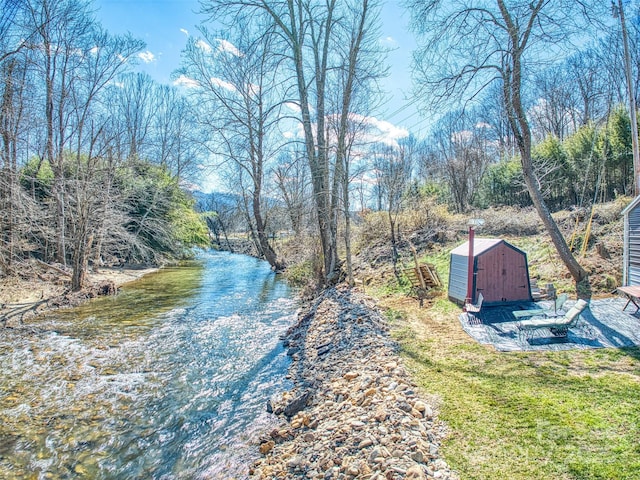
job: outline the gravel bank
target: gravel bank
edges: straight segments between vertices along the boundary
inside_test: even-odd
[[[420,393],[401,364],[396,344],[389,336],[386,321],[369,298],[349,288],[328,289],[306,310],[300,314],[298,323],[288,331],[285,343],[293,360],[290,371],[295,387],[269,406],[282,420],[282,425],[260,439],[260,451],[264,456],[251,467],[252,478],[269,479],[455,479],[459,478],[439,456],[439,446],[446,433],[445,427],[437,419],[432,405],[420,398]]]

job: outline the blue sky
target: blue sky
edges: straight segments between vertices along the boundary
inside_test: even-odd
[[[139,69],[148,73],[156,80],[163,83],[171,83],[171,73],[179,67],[180,53],[186,43],[188,35],[197,35],[197,26],[203,18],[196,13],[199,7],[198,0],[95,0],[97,19],[112,33],[130,33],[146,42],[147,46],[141,57]],[[407,29],[408,15],[395,0],[389,0],[384,4],[381,16],[382,24],[380,42],[395,49],[390,52],[388,59],[390,74],[383,84],[389,95],[389,100],[376,115],[379,119],[388,121],[399,127],[405,128],[420,137],[426,134],[425,126],[413,103],[404,99],[411,87],[410,72],[410,61],[411,53],[415,46],[415,41]]]

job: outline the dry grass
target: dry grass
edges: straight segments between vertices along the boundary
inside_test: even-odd
[[[465,215],[449,214],[433,207],[424,209],[412,210],[401,215],[398,220],[402,240],[407,239],[417,248],[422,261],[436,264],[441,278],[446,282],[448,274],[449,251],[467,240],[469,217],[480,217],[486,221],[476,233],[479,237],[502,238],[527,253],[530,277],[536,279],[540,285],[553,282],[559,292],[575,294],[575,284],[559,257],[536,212],[530,208],[523,209],[511,207],[493,208]],[[590,213],[585,210],[562,211],[553,215],[568,243],[574,244],[574,254],[582,266],[588,271],[594,296],[610,295],[622,281],[623,229],[622,211],[629,199],[622,198],[606,204],[595,205],[586,254],[580,254]],[[387,220],[383,213],[375,212],[364,217],[356,242],[358,246],[357,273],[363,276],[375,276],[375,271],[385,272],[390,270],[391,252]],[[399,246],[401,262],[408,265],[413,262],[408,243],[400,240]]]

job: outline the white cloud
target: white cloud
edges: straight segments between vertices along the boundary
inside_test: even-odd
[[[180,27],[180,32],[184,33],[185,35],[185,36],[189,37],[189,33],[187,29],[181,28]]]
[[[155,55],[151,52],[147,50],[147,51],[139,53],[138,56],[143,62],[148,64],[154,61],[155,61]]]
[[[221,52],[231,53],[233,55],[238,57],[242,57],[244,55],[237,48],[237,47],[230,42],[226,40],[220,39],[218,39],[218,50]]]
[[[469,130],[460,130],[462,131],[455,132],[452,134],[450,139],[452,143],[463,143],[468,142],[472,140],[474,136],[473,132]]]
[[[359,126],[358,130],[356,143],[363,145],[378,143],[398,148],[399,144],[398,141],[409,136],[409,131],[405,128],[397,126],[387,121],[379,119],[375,117],[360,115],[352,112],[349,116],[350,121]],[[283,136],[288,139],[296,137],[303,139],[304,135],[302,123],[297,121],[297,131],[293,130],[284,131]],[[356,148],[351,153],[353,158],[360,157],[365,155],[365,151],[361,151]],[[284,104],[293,111],[300,112],[299,107],[294,103],[288,102]],[[335,143],[335,137],[330,140]],[[316,129],[315,123],[312,128]]]
[[[366,134],[363,135],[367,140],[381,143],[392,146],[398,146],[398,140],[408,137],[409,133],[407,129],[402,127],[399,127],[387,121],[379,119],[375,117],[368,117],[357,114],[351,114],[350,117],[353,122],[359,123],[369,127]]]
[[[202,191],[201,186],[195,183],[186,180],[181,178],[179,182],[180,187],[188,191],[193,192],[198,192]]]
[[[200,49],[207,53],[211,53],[213,49],[212,48],[208,43],[201,39],[199,39],[195,42],[195,46]]]
[[[187,88],[195,88],[199,86],[198,82],[195,80],[185,75],[180,75],[175,81],[174,79],[173,85],[177,86],[181,86]]]
[[[221,79],[216,77],[210,77],[210,82],[215,86],[221,87],[225,89],[233,92],[237,91],[236,87],[232,84]]]
[[[394,48],[394,49],[398,47],[398,43],[396,39],[391,36],[388,36],[381,39],[381,44],[389,48]]]

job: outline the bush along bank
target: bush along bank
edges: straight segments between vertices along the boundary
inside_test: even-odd
[[[289,374],[295,387],[267,407],[282,418],[282,425],[260,439],[260,452],[264,455],[249,469],[253,478],[322,479],[459,479],[439,455],[439,446],[446,433],[446,427],[438,421],[431,403],[420,398],[420,393],[401,364],[396,344],[389,336],[385,318],[375,308],[373,301],[351,289],[339,287],[326,290],[299,315],[298,323],[289,330],[284,341],[292,360]]]

